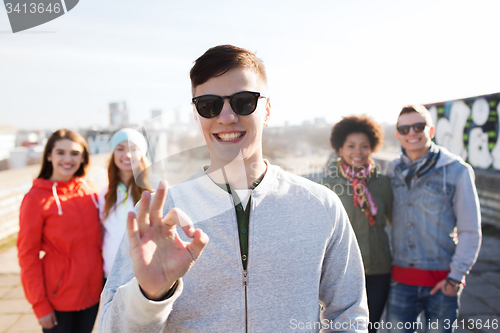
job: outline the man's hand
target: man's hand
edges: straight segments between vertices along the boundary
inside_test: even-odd
[[[445,294],[450,296],[454,296],[457,295],[459,288],[455,288],[446,281],[446,279],[439,281],[436,285],[430,292],[431,295],[434,295],[436,293],[440,290]]]
[[[57,323],[56,317],[54,312],[51,313],[38,319],[39,324],[45,329],[52,329]]]
[[[127,222],[128,235],[130,242],[130,252],[133,262],[133,271],[143,293],[149,300],[160,300],[167,293],[177,280],[184,276],[201,254],[208,241],[208,236],[199,229],[195,229],[192,221],[184,212],[176,208],[170,210],[166,216],[162,218],[163,206],[167,193],[165,181],[161,181],[152,202],[150,193],[146,191],[142,193],[142,198],[139,204],[137,218],[134,212],[129,212]],[[185,234],[192,239],[191,243],[186,243],[181,240],[176,230],[176,224],[182,227]]]

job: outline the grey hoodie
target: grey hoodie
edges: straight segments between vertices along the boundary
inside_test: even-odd
[[[249,245],[248,268],[244,273],[241,261],[236,216],[232,197],[218,186],[202,171],[184,182],[170,188],[164,210],[165,215],[172,207],[178,207],[187,213],[196,225],[210,237],[210,241],[197,261],[183,278],[172,297],[160,302],[150,301],[144,297],[133,274],[128,238],[124,237],[109,278],[101,297],[102,305],[98,326],[100,332],[292,332],[334,332],[365,332],[368,314],[361,257],[355,237],[339,198],[328,189],[303,178],[285,172],[276,166],[269,165],[266,175],[258,187],[252,191],[249,231]],[[179,235],[185,242],[189,240],[179,228]]]

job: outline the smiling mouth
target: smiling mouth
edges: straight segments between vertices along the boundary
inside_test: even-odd
[[[420,139],[414,139],[410,140],[407,140],[408,143],[416,143],[420,141]]]
[[[237,132],[235,133],[224,133],[214,134],[215,137],[221,141],[226,142],[233,141],[238,139],[242,137],[245,133],[246,132]]]

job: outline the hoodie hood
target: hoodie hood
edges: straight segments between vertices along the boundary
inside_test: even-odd
[[[450,164],[454,162],[458,161],[463,164],[466,162],[459,156],[450,152],[450,151],[445,148],[441,146],[438,146],[441,154],[436,164],[436,168],[441,168]]]
[[[58,215],[62,215],[63,213],[60,197],[60,195],[64,196],[73,192],[77,192],[82,186],[86,188],[91,194],[92,201],[93,201],[96,208],[98,208],[98,204],[93,190],[83,178],[74,177],[67,182],[51,180],[40,178],[34,180],[32,188],[36,189],[51,191],[53,197],[56,203],[58,210]]]

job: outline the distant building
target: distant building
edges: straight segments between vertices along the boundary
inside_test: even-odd
[[[89,129],[83,135],[86,140],[88,144],[89,154],[95,154],[106,153],[110,152],[110,145],[109,141],[113,133],[107,130]]]
[[[151,113],[151,118],[161,117],[163,113],[162,110],[152,110]]]
[[[151,118],[148,122],[147,120],[144,124],[145,126],[146,127],[154,129],[160,129],[164,127],[163,124],[163,114],[162,110],[152,110],[151,113]]]
[[[6,127],[2,126],[0,129],[0,170],[8,169],[8,161],[10,154],[11,150],[13,150],[16,144],[16,130],[12,127]]]
[[[125,102],[116,102],[109,104],[110,126],[111,130],[117,130],[129,126],[129,115],[127,107]]]
[[[317,117],[319,118],[314,118],[314,126],[319,127],[326,127],[328,125],[325,117]]]

